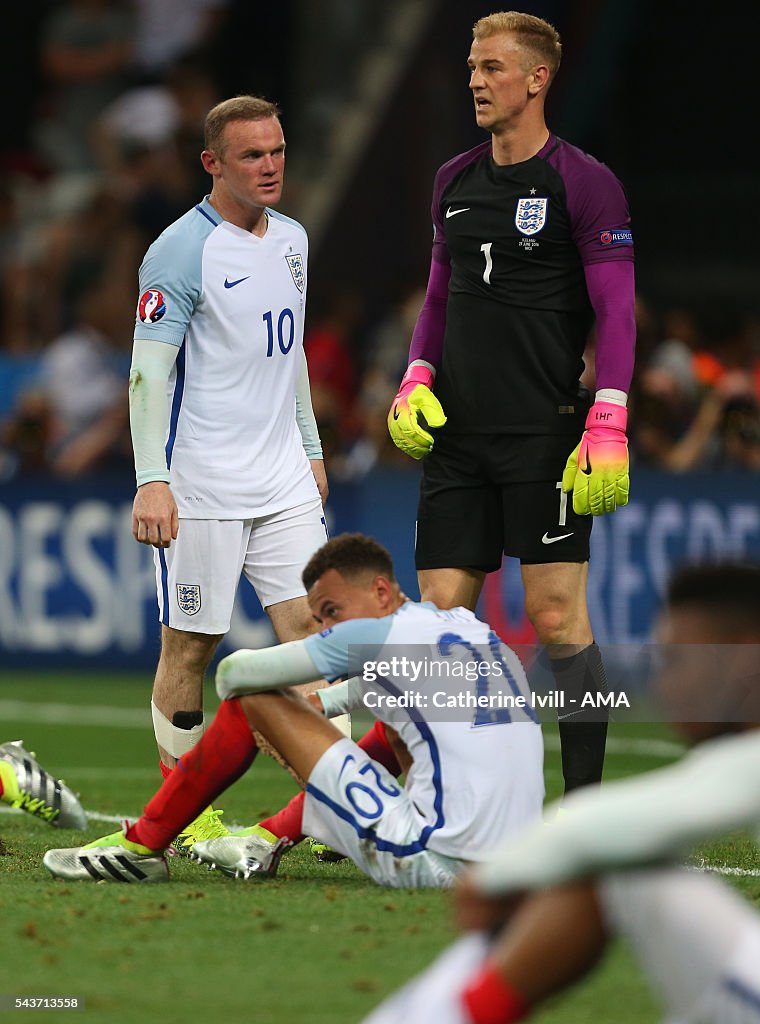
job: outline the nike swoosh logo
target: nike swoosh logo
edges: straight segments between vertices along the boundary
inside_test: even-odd
[[[234,287],[239,284],[249,279],[250,275],[231,282],[225,277],[224,285],[225,289],[229,289]]]
[[[546,545],[554,543],[573,536],[573,531],[564,535],[553,537],[549,537],[547,532],[542,536],[542,543]]]
[[[398,419],[400,414],[399,415],[398,407],[394,405],[393,412],[393,419],[396,420]]]
[[[456,210],[449,208],[446,213],[446,219],[457,215],[464,212],[468,212],[471,208],[464,208]]]
[[[585,475],[590,475],[592,471],[592,468],[589,456],[587,452],[587,460],[585,468],[581,468],[581,472]]]

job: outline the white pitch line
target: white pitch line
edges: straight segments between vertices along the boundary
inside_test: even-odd
[[[44,703],[10,700],[0,700],[0,720],[6,719],[18,722],[28,722],[105,727],[134,728],[150,728],[151,720],[149,710],[92,705],[75,705],[60,703]]]
[[[606,746],[607,753],[614,754],[664,758],[676,758],[682,756],[686,750],[684,746],[676,742],[664,740],[627,738],[608,736]],[[543,736],[546,748],[555,751],[561,750],[560,741],[557,735],[552,734]]]
[[[101,726],[127,728],[150,728],[151,720],[148,710],[92,705],[73,705],[61,703],[44,703],[9,700],[0,700],[0,722],[3,718],[16,722],[32,722],[65,725]],[[664,740],[627,738],[610,736],[607,740],[607,752],[613,755],[617,754],[650,757],[674,758],[683,755],[685,748],[676,742]],[[556,735],[547,735],[544,742],[548,750],[560,750],[560,741]]]
[[[122,825],[125,820],[132,822],[137,821],[140,817],[140,813],[135,813],[115,815],[89,810],[85,808],[85,813],[90,821],[98,821]],[[4,814],[11,815],[23,815],[27,813],[23,811],[0,803],[0,815]],[[250,822],[244,823],[230,822],[227,827],[233,832],[242,830],[250,825]]]
[[[146,767],[142,768],[95,767],[73,766],[60,767],[56,764],[55,769],[57,776],[64,780],[76,779],[78,785],[81,780],[96,780],[109,779],[122,781],[127,780],[153,780],[156,786],[160,785],[161,779],[159,771],[155,768]]]
[[[699,860],[693,867],[696,870],[707,873],[713,873],[725,876],[738,877],[760,877],[760,868],[754,869],[749,869],[725,865],[712,865],[707,863],[703,860]]]
[[[702,860],[687,866],[688,870],[731,877],[747,877],[756,878],[760,877],[760,869],[749,869],[726,865],[711,865]],[[140,814],[127,814],[115,815],[84,809],[89,820],[118,824],[121,825],[125,820],[134,821],[139,818]],[[21,810],[9,807],[0,803],[0,814],[20,815],[26,813]],[[232,831],[245,827],[236,823],[231,823],[230,827]]]
[[[127,819],[132,822],[136,821],[140,817],[139,813],[111,815],[85,809],[85,813],[89,819],[99,821],[121,824]]]
[[[113,815],[91,810],[85,809],[85,813],[89,819],[96,821],[111,822],[120,824],[127,818],[131,821],[137,820],[140,816],[139,814],[131,814]],[[18,815],[27,814],[23,811],[6,805],[0,804],[0,814]]]

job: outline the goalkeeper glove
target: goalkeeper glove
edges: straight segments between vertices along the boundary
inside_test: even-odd
[[[435,439],[423,427],[417,418],[421,414],[429,427],[435,428],[443,426],[446,421],[446,417],[438,400],[432,392],[433,373],[428,366],[413,362],[404,374],[399,391],[394,400],[388,415],[388,429],[394,444],[401,450],[415,459],[421,459],[431,452]]]
[[[573,492],[573,508],[577,515],[600,515],[627,504],[629,495],[629,464],[626,432],[627,412],[625,407],[611,402],[597,401],[592,405],[585,423],[585,429],[580,442],[568,459],[563,475],[562,486],[564,492]]]

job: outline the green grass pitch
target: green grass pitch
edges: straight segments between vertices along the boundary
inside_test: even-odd
[[[355,1024],[385,995],[426,965],[455,935],[446,892],[381,890],[349,864],[319,865],[303,846],[287,854],[274,883],[237,882],[176,857],[171,860],[172,882],[162,887],[53,882],[40,862],[48,847],[77,845],[119,828],[116,822],[91,818],[88,833],[55,830],[25,814],[0,812],[0,833],[6,849],[0,860],[0,996],[78,996],[86,1001],[85,1019],[92,1022],[131,1021],[185,1024],[190,1019],[249,1020],[257,1024]],[[22,738],[46,766],[80,792],[86,810],[106,816],[137,816],[160,782],[148,708],[150,681],[146,676],[20,674],[0,673],[0,742]],[[543,1024],[585,1024],[590,1020],[641,1024],[658,1019],[658,1012],[625,948],[615,948],[595,976],[535,1018]],[[278,809],[295,790],[289,775],[264,756],[220,801],[229,822],[247,825]],[[656,726],[612,726],[606,776],[610,779],[657,767],[670,760],[672,738]],[[760,867],[755,846],[739,834],[698,852],[707,862],[746,870]],[[561,780],[555,732],[547,732],[546,781],[550,798],[559,794]],[[732,876],[731,883],[760,904],[760,877]],[[71,1011],[47,1011],[57,1019]],[[210,691],[208,708],[217,704]]]

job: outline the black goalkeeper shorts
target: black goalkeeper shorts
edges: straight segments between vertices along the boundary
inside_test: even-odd
[[[564,494],[561,488],[562,471],[579,438],[562,436],[484,435],[438,435],[433,452],[423,460],[423,472],[418,510],[415,560],[417,569],[468,568],[491,573],[501,566],[502,554],[519,558],[523,563],[586,562],[589,558],[589,545],[593,516],[577,516],[572,509],[572,494]]]

